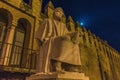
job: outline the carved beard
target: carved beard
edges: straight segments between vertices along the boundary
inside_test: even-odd
[[[62,21],[62,17],[59,16],[55,14],[53,16],[55,20],[60,21]]]

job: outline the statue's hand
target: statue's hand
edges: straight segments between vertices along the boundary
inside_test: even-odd
[[[79,34],[80,36],[79,32],[75,32],[75,33],[71,39],[73,43],[78,44],[80,43],[79,38]]]

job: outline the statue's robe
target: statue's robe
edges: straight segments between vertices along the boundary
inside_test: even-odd
[[[51,70],[51,60],[55,60],[59,61],[73,65],[81,65],[80,56],[79,48],[78,45],[73,43],[70,39],[69,33],[67,29],[65,24],[61,22],[58,22],[58,25],[57,22],[55,20],[51,19],[45,19],[47,20],[43,21],[42,25],[41,25],[36,33],[36,38],[43,42],[41,48],[40,46],[40,50],[38,60],[38,65],[37,63],[38,68],[38,72],[50,72]]]

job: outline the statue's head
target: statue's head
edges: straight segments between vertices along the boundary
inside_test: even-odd
[[[63,16],[64,16],[64,12],[63,12],[62,8],[59,7],[55,9],[53,15],[54,18],[61,21]]]

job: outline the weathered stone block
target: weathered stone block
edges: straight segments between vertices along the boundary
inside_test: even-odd
[[[34,75],[30,75],[32,76],[26,78],[26,80],[89,80],[89,78],[84,75],[84,73],[68,72],[64,73],[60,73],[62,74],[58,73],[39,73]]]

